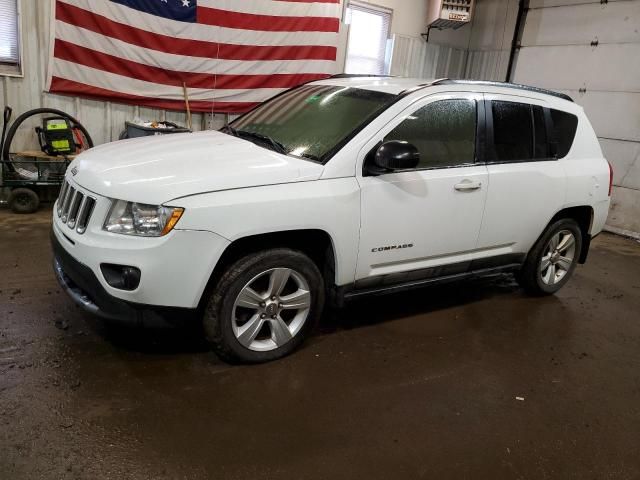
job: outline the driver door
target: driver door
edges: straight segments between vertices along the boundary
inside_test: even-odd
[[[430,96],[410,106],[370,140],[360,152],[359,164],[361,193],[361,227],[360,244],[356,275],[356,286],[363,288],[405,282],[466,271],[477,243],[487,194],[488,182],[487,166],[477,163],[477,132],[484,128],[483,94],[461,93],[449,93]],[[416,146],[420,154],[420,161],[415,169],[391,172],[375,175],[367,173],[367,166],[380,143],[389,140],[406,141]]]

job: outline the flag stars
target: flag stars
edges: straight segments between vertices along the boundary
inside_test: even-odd
[[[185,7],[190,7],[190,0],[182,0],[182,6]]]

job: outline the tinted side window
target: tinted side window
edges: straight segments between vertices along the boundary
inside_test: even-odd
[[[420,162],[417,168],[423,168],[446,167],[474,163],[476,127],[476,104],[475,100],[455,99],[432,102],[418,110],[401,123],[386,136],[384,141],[395,140],[406,141],[417,147],[420,153]]]
[[[551,131],[551,140],[552,144],[555,144],[557,158],[562,158],[567,155],[572,145],[576,132],[578,121],[577,117],[575,115],[565,112],[553,109],[551,109],[550,114],[552,122]]]
[[[501,101],[492,101],[493,126],[493,130],[495,154],[496,159],[489,159],[489,161],[498,161],[502,162],[517,161],[524,161],[532,159],[533,155],[533,130],[531,110],[530,105],[521,103]]]
[[[546,159],[550,158],[549,148],[543,108],[539,106],[532,106],[534,119],[534,159]]]

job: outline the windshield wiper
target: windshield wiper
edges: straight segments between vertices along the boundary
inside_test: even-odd
[[[225,125],[224,127],[219,130],[222,131],[226,133],[228,133],[234,136],[238,136],[238,134],[237,130],[229,125]]]
[[[288,153],[286,148],[281,143],[274,139],[266,135],[255,132],[246,131],[233,129],[233,127],[228,127],[233,135],[237,136],[241,138],[246,137],[254,139],[266,143],[271,146],[273,150],[277,152],[285,155]]]
[[[320,162],[322,160],[316,155],[307,153],[303,153],[299,155],[299,156],[303,158],[309,159],[316,162]]]
[[[220,131],[227,133],[240,138],[246,137],[258,140],[262,142],[266,143],[271,146],[273,150],[285,155],[288,154],[286,147],[279,142],[272,138],[266,135],[255,132],[246,131],[242,130],[238,130],[233,127],[226,125]]]

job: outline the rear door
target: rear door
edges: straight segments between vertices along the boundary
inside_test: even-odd
[[[485,105],[487,132],[486,160],[489,177],[489,185],[484,216],[477,247],[484,257],[503,255],[510,260],[508,255],[521,256],[528,251],[559,207],[564,204],[566,184],[564,166],[557,158],[557,145],[552,141],[548,120],[550,113],[544,101],[502,94],[485,94]]]

